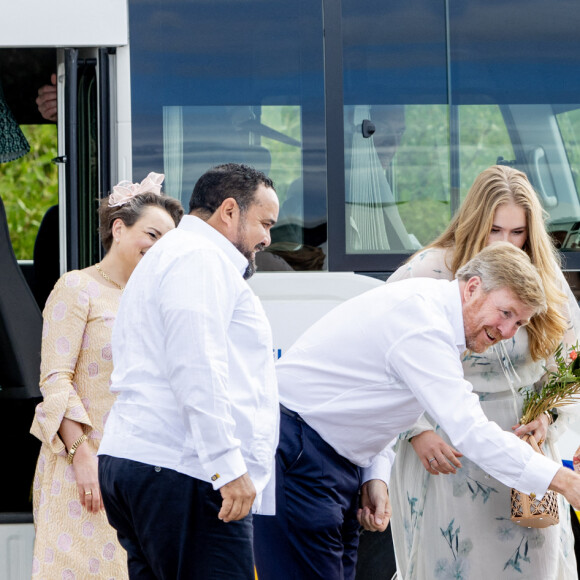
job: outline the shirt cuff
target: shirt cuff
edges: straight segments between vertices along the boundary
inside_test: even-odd
[[[534,453],[532,457],[525,467],[523,472],[514,487],[522,493],[528,494],[535,493],[538,499],[541,499],[546,492],[552,480],[561,466],[557,463],[551,460],[539,453]]]
[[[206,463],[204,466],[209,479],[212,484],[214,491],[228,483],[242,476],[248,471],[240,449],[236,448],[221,456],[215,461]]]
[[[382,480],[388,485],[390,477],[392,463],[387,456],[380,454],[382,455],[377,455],[370,466],[362,469],[362,483],[375,479]]]

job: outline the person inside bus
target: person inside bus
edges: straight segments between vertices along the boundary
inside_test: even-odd
[[[127,577],[126,553],[118,543],[115,531],[107,522],[98,482],[96,454],[103,432],[103,427],[114,399],[108,388],[112,371],[111,332],[123,290],[131,273],[144,254],[163,234],[177,226],[183,214],[181,203],[160,193],[163,175],[152,173],[140,183],[120,182],[100,204],[99,211],[101,240],[106,252],[100,263],[82,270],[68,272],[59,279],[45,306],[41,358],[41,390],[44,400],[37,406],[31,431],[42,443],[33,484],[33,511],[36,535],[34,547],[33,578],[95,577],[120,579]]]
[[[50,83],[39,88],[36,103],[39,111],[42,117],[47,120],[56,123],[58,118],[57,93],[57,89],[56,84],[57,78],[55,73],[53,73],[50,79]]]
[[[510,521],[510,488],[487,474],[453,447],[447,435],[432,417],[425,416],[410,430],[400,436],[396,449],[396,459],[389,487],[393,510],[392,531],[397,559],[399,579],[429,580],[438,577],[502,579],[524,577],[528,580],[577,579],[569,507],[560,495],[560,524],[542,529],[523,529]],[[419,277],[453,280],[458,269],[487,244],[497,240],[504,240],[524,249],[539,270],[545,287],[549,306],[548,313],[519,331],[511,340],[502,342],[487,352],[465,354],[462,363],[466,379],[471,382],[487,417],[509,432],[520,420],[523,400],[519,387],[530,388],[545,381],[545,361],[549,359],[564,335],[564,345],[573,345],[580,337],[580,309],[559,267],[558,258],[544,224],[545,215],[537,196],[525,174],[509,166],[492,166],[481,173],[475,180],[458,212],[444,233],[404,264],[388,279],[388,283]],[[555,441],[578,411],[577,404],[560,408],[556,421],[546,415],[528,425],[547,457],[560,461]],[[457,545],[449,545],[449,531],[457,540]],[[504,373],[509,360],[515,372]],[[540,324],[545,325],[545,333],[539,333]]]

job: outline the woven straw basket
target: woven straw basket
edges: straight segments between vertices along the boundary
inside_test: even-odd
[[[559,520],[558,503],[558,496],[556,492],[548,490],[541,500],[536,499],[535,494],[529,495],[524,494],[512,488],[511,493],[511,520],[523,527],[542,528],[558,524]],[[542,453],[542,452],[532,434],[523,438],[533,447],[536,452]]]

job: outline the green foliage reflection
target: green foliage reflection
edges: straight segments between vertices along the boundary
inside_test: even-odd
[[[0,195],[5,205],[11,238],[15,254],[18,259],[32,259],[34,243],[39,225],[46,210],[58,202],[58,168],[51,161],[57,154],[57,130],[56,125],[21,126],[31,148],[30,152],[20,159],[0,165]]]

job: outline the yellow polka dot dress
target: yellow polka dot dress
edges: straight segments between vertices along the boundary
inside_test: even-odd
[[[44,319],[42,343],[41,386],[43,401],[37,407],[31,431],[42,443],[33,484],[33,510],[36,533],[33,564],[33,578],[50,580],[123,579],[128,577],[125,551],[118,543],[115,530],[109,526],[104,511],[92,515],[80,504],[73,466],[66,462],[67,451],[58,433],[63,417],[79,422],[95,455],[101,440],[105,422],[114,399],[109,390],[112,367],[111,334],[122,291],[101,283],[83,271],[71,271],[60,278],[47,301],[43,314]]]

